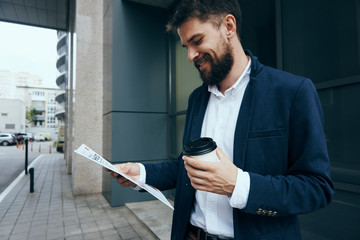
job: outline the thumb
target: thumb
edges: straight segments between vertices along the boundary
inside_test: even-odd
[[[228,159],[228,158],[222,150],[221,148],[217,147],[216,152],[217,155],[219,160],[222,161]]]
[[[127,169],[126,169],[125,165],[127,164],[117,164],[115,165],[114,165],[117,170],[123,173],[125,173],[129,170]]]
[[[124,173],[127,174],[131,168],[130,167],[129,163],[126,163],[119,165],[119,170]]]

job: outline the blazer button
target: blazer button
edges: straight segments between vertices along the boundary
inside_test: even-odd
[[[271,210],[268,211],[268,216],[273,216],[273,211]]]
[[[262,210],[262,215],[266,216],[268,213],[268,211],[266,210]]]
[[[279,213],[276,211],[275,211],[273,212],[273,216],[275,216]]]
[[[260,207],[256,212],[257,215],[261,215],[262,213],[262,209]]]

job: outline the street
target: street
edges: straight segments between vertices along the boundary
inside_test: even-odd
[[[0,146],[0,194],[10,185],[25,168],[25,146],[23,145],[16,146],[15,144],[11,146]],[[51,148],[51,153],[55,153],[57,149],[53,147],[53,141],[50,142],[29,142],[28,147],[28,165],[41,154],[49,154]]]

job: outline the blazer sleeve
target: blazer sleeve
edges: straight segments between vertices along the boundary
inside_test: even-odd
[[[161,191],[171,189],[176,187],[177,181],[180,176],[179,173],[179,168],[181,164],[183,154],[181,152],[176,160],[163,162],[155,164],[144,164],[146,172],[146,183],[157,188]],[[187,109],[185,125],[183,137],[183,143],[189,140],[192,127],[192,119],[194,115],[194,109],[195,103],[194,98],[199,95],[200,88],[194,91],[189,97],[188,102],[188,107]]]
[[[175,188],[178,174],[178,170],[180,161],[180,156],[177,160],[169,161],[153,164],[144,164],[146,172],[146,184],[148,184],[157,188],[162,191],[170,189]]]
[[[329,158],[327,152],[326,143],[323,126],[323,115],[320,102],[315,87],[309,79],[305,79],[299,87],[293,99],[290,110],[288,146],[288,165],[286,174],[282,175],[268,175],[264,176],[260,174],[250,172],[250,188],[247,206],[241,210],[242,212],[260,215],[275,216],[288,216],[307,213],[325,206],[330,202],[334,193],[334,185],[330,178]]]

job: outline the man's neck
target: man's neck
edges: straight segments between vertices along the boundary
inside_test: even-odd
[[[226,90],[233,86],[235,83],[239,78],[246,68],[248,64],[249,60],[249,58],[245,53],[239,41],[238,44],[236,43],[233,49],[234,59],[234,63],[229,73],[225,79],[217,86],[219,90],[222,94],[224,94]]]

